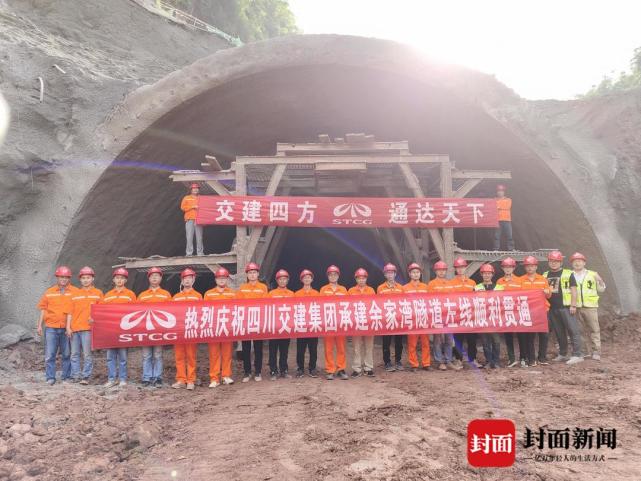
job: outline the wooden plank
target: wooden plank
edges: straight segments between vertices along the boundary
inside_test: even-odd
[[[235,174],[233,170],[224,170],[226,171],[214,172],[190,171],[183,172],[179,171],[174,172],[168,177],[175,182],[204,182],[212,180],[220,181],[229,180],[235,180]]]
[[[453,169],[451,175],[451,179],[511,179],[511,171],[475,170],[463,170]]]
[[[282,164],[278,164],[275,168],[267,188],[264,195],[267,196],[273,196],[276,192],[286,169],[286,165]],[[246,248],[246,260],[254,257],[254,252],[263,229],[263,226],[251,228],[251,233]]]
[[[318,171],[367,171],[367,164],[364,162],[338,163],[330,162],[325,163],[319,163],[315,164],[315,170]]]
[[[418,180],[418,179],[412,170],[410,165],[404,162],[400,162],[399,167],[405,179],[407,185],[414,194],[415,197],[423,198],[425,196]],[[445,252],[442,238],[438,229],[429,229],[428,232],[436,250],[441,258],[445,258]],[[427,261],[429,257],[429,242],[424,233],[425,229],[420,229],[421,233],[422,244],[428,247],[424,251],[424,255]]]
[[[303,155],[289,156],[285,158],[276,156],[240,156],[236,158],[235,165],[250,164],[254,166],[285,163],[286,164],[301,164],[338,163],[365,162],[368,164],[396,164],[401,162],[410,163],[445,163],[449,164],[449,156],[436,154],[430,155],[403,155],[385,154],[368,156],[360,155],[325,155]]]
[[[462,186],[458,188],[454,194],[454,197],[462,198],[468,195],[472,189],[479,185],[482,179],[469,179],[464,182]]]

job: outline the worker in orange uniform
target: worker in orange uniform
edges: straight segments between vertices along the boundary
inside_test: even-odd
[[[408,352],[408,361],[413,372],[417,371],[419,367],[417,352],[417,347],[419,340],[421,345],[421,361],[423,370],[431,370],[429,335],[425,334],[408,334],[407,338]],[[410,280],[404,287],[404,292],[409,294],[420,293],[428,293],[427,284],[421,282],[422,268],[418,263],[411,263],[408,267],[408,272]]]
[[[184,387],[188,390],[194,390],[196,382],[197,358],[197,353],[198,347],[197,343],[174,344],[174,350],[176,370],[176,381],[171,387],[175,389],[179,389]],[[186,268],[180,274],[181,280],[180,291],[173,296],[173,301],[182,302],[193,302],[202,300],[203,296],[193,288],[196,276],[196,272],[190,268]]]
[[[269,339],[269,358],[270,374],[271,380],[276,380],[279,375],[282,378],[288,378],[292,377],[288,373],[288,352],[290,343],[290,339],[287,338],[283,339]],[[278,287],[272,290],[268,293],[268,297],[273,298],[281,298],[294,297],[294,292],[287,288],[289,280],[289,273],[282,269],[276,272],[275,277]]]
[[[511,215],[512,199],[506,196],[506,186],[501,184],[497,186],[496,193],[496,201],[498,212],[499,227],[495,229],[494,251],[500,251],[502,234],[506,236],[507,242],[507,251],[515,251],[513,237],[511,219]]]
[[[513,273],[517,265],[516,261],[512,257],[507,257],[501,261],[501,268],[505,275],[497,280],[496,284],[506,291],[521,290],[521,279]],[[519,361],[516,360],[514,346],[514,333],[506,332],[504,335],[508,357],[508,368],[512,368],[521,365],[521,367],[527,367],[525,340],[522,333],[518,333],[517,337],[519,345]]]
[[[153,346],[142,346],[143,366],[142,384],[145,388],[149,386],[158,388],[162,388],[163,354],[163,345],[157,345]],[[143,303],[162,302],[171,301],[172,298],[170,293],[160,287],[163,275],[161,269],[157,267],[152,267],[147,271],[147,275],[150,288],[140,293],[137,300]]]
[[[347,380],[349,379],[345,371],[346,367],[346,336],[325,336],[324,341],[326,380],[333,380],[335,376],[342,380]],[[326,271],[328,283],[320,289],[320,295],[325,296],[343,296],[347,295],[347,290],[344,286],[337,284],[340,277],[340,269],[334,265],[330,265]],[[334,356],[334,349],[336,353]]]
[[[478,368],[483,367],[477,360],[477,343],[478,335],[475,333],[462,333],[460,334],[454,334],[454,350],[453,354],[455,358],[462,362],[468,362]],[[450,292],[463,293],[473,292],[476,286],[475,282],[464,274],[468,265],[467,261],[461,257],[454,260],[453,265],[455,269],[455,276],[450,282]]]
[[[73,310],[73,303],[72,299],[76,290],[70,283],[72,275],[71,268],[64,266],[59,266],[55,271],[56,285],[48,288],[40,299],[37,306],[40,311],[40,315],[37,325],[38,335],[42,336],[44,323],[45,351],[45,368],[46,382],[50,385],[54,385],[56,381],[56,355],[60,352],[62,368],[61,379],[64,383],[71,375],[70,352],[70,342],[66,327],[71,318]]]
[[[352,372],[351,376],[354,378],[358,377],[362,374],[372,377],[374,376],[373,348],[374,342],[374,336],[352,336],[353,351]],[[375,295],[374,289],[367,285],[368,273],[364,268],[358,268],[355,272],[354,276],[357,284],[348,290],[348,295]]]
[[[199,184],[193,182],[190,186],[190,193],[184,197],[181,202],[181,209],[184,213],[185,228],[186,234],[186,256],[193,256],[193,238],[196,237],[196,251],[198,256],[204,255],[203,240],[203,226],[196,224],[196,220],[198,207],[199,189]]]
[[[116,385],[116,380],[118,377],[120,387],[126,386],[128,377],[127,370],[127,361],[128,353],[127,348],[109,348],[106,353],[107,361],[108,380],[104,387],[110,388]],[[125,285],[128,279],[128,271],[124,268],[120,267],[115,269],[112,274],[112,280],[115,287],[106,293],[101,302],[105,304],[119,304],[136,302],[136,296],[134,292],[126,288]]]
[[[433,337],[434,358],[438,365],[438,370],[445,370],[449,369],[458,370],[462,369],[462,365],[453,363],[452,351],[453,347],[453,336],[450,332],[445,334],[435,334]],[[428,292],[441,293],[446,293],[451,291],[451,283],[446,277],[448,265],[442,261],[437,261],[433,266],[436,277],[427,284],[427,288]]]
[[[91,305],[100,301],[103,296],[102,291],[94,286],[95,271],[90,267],[86,266],[80,269],[78,276],[81,285],[74,293],[72,298],[73,306],[72,315],[67,324],[67,333],[71,339],[71,376],[74,381],[87,386],[92,373],[93,361],[91,346]],[[83,365],[81,371],[80,360],[81,350],[83,357]]]
[[[304,371],[305,351],[309,350],[309,368],[308,372],[310,377],[317,378],[318,374],[316,367],[317,363],[318,337],[308,337],[304,338],[298,338],[296,344],[296,351],[297,369],[296,378],[304,377]],[[295,292],[295,297],[315,297],[319,295],[319,292],[311,286],[315,275],[309,270],[305,269],[300,272],[299,278],[303,285],[301,289]]]
[[[387,335],[382,337],[384,366],[387,372],[393,372],[397,370],[401,371],[404,369],[402,362],[403,340],[403,335]],[[396,282],[397,269],[394,264],[389,263],[384,266],[383,271],[386,281],[377,287],[377,294],[381,294],[404,293],[403,287],[400,283]],[[395,350],[395,362],[391,363],[391,352],[390,348],[392,339],[394,340]]]
[[[210,381],[209,388],[215,388],[221,384],[230,385],[234,383],[232,376],[232,365],[233,345],[233,341],[223,341],[209,343]],[[215,271],[215,278],[216,286],[206,292],[204,298],[206,301],[220,299],[224,299],[228,300],[236,298],[237,294],[228,285],[230,274],[228,270],[221,267]]]
[[[242,382],[248,382],[251,377],[251,356],[252,342],[254,349],[254,379],[258,382],[262,380],[263,348],[263,341],[259,339],[257,340],[250,340],[242,341],[242,350],[244,371],[244,375]],[[254,262],[250,262],[245,266],[246,280],[248,281],[240,286],[237,293],[237,298],[252,299],[267,297],[268,289],[264,283],[258,281],[260,266]]]
[[[520,279],[522,290],[535,290],[542,289],[546,298],[546,312],[549,310],[550,304],[548,300],[551,296],[551,289],[546,278],[537,272],[538,264],[538,260],[532,256],[527,256],[523,261],[523,265],[526,272]],[[548,365],[547,356],[547,349],[549,332],[550,328],[548,319],[548,328],[546,332],[534,333],[524,333],[527,362],[531,366],[536,366],[537,360],[535,349],[535,339],[538,333],[538,344],[539,348],[538,357],[538,364],[544,365]]]

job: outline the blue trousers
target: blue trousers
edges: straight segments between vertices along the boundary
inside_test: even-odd
[[[70,345],[69,338],[67,337],[65,328],[55,328],[45,327],[45,372],[47,381],[56,379],[56,359],[58,352],[60,352],[62,363],[61,379],[65,380],[69,378],[71,373],[70,352]]]

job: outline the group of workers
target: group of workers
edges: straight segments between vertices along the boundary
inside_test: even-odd
[[[230,287],[230,273],[222,267],[215,272],[215,285],[203,295],[193,288],[197,273],[189,268],[182,270],[180,291],[173,296],[161,287],[163,271],[155,266],[147,271],[149,288],[137,295],[126,287],[129,274],[125,268],[114,269],[112,277],[113,288],[104,294],[94,286],[94,270],[85,266],[78,272],[79,288],[71,285],[72,272],[67,266],[58,267],[55,272],[57,283],[45,292],[37,305],[41,312],[36,330],[45,338],[45,370],[47,382],[52,385],[56,382],[56,357],[59,352],[62,359],[62,379],[88,384],[92,376],[91,331],[91,304],[99,303],[162,302],[171,300],[175,302],[228,299],[366,295],[397,293],[437,293],[497,290],[542,289],[547,300],[549,328],[553,331],[558,343],[558,355],[552,360],[572,365],[583,361],[585,356],[600,361],[600,333],[597,313],[599,294],[605,290],[605,284],[599,274],[586,268],[586,257],[579,253],[571,255],[572,269],[563,268],[563,254],[553,250],[548,257],[549,270],[542,275],[537,272],[538,260],[530,255],[522,261],[526,273],[519,278],[513,273],[518,263],[510,257],[501,260],[502,277],[495,279],[495,268],[489,263],[480,267],[482,282],[476,283],[466,276],[467,262],[460,257],[453,262],[455,277],[447,279],[448,265],[440,260],[433,265],[436,277],[427,283],[422,282],[423,268],[415,262],[408,266],[409,282],[403,286],[397,280],[397,267],[390,263],[383,267],[385,282],[376,289],[368,285],[368,272],[361,267],[354,272],[355,285],[349,289],[339,283],[341,272],[337,266],[331,265],[326,269],[327,283],[319,290],[313,289],[314,274],[306,268],[300,272],[301,289],[294,292],[288,288],[290,277],[287,271],[280,269],[275,276],[277,287],[271,290],[259,280],[259,265],[250,262],[245,269],[246,281],[235,290]],[[464,364],[478,368],[499,368],[501,337],[497,332],[480,334],[483,351],[483,359],[477,353],[478,335],[473,333],[460,334],[419,334],[383,336],[382,347],[385,370],[391,372],[405,369],[402,359],[405,336],[408,350],[407,361],[411,371],[431,370],[432,356],[438,370],[461,370]],[[351,373],[347,374],[347,340],[344,335],[323,337],[326,380],[374,376],[374,336],[352,336]],[[548,333],[503,333],[507,351],[507,367],[547,365]],[[209,388],[233,383],[232,372],[233,345],[232,341],[209,343]],[[194,390],[197,383],[196,364],[197,344],[174,345],[176,375],[172,388]],[[163,386],[163,346],[144,346],[142,350],[142,386]],[[299,338],[296,342],[296,376],[318,377],[317,362],[319,338]],[[262,380],[263,360],[263,340],[242,340],[243,382]],[[288,359],[290,339],[268,340],[270,378],[290,378]],[[128,384],[127,348],[107,349],[108,387]],[[514,346],[514,336],[518,341],[519,357],[517,361]],[[573,347],[568,358],[568,335]],[[394,358],[390,357],[392,341],[394,345]],[[305,361],[307,353],[309,360],[305,372]],[[538,338],[538,354],[534,349]]]

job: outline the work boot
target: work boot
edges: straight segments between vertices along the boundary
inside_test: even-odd
[[[352,378],[356,378],[361,376],[361,372],[359,371],[352,371],[351,376]]]
[[[170,386],[174,389],[181,389],[185,387],[186,385],[187,384],[181,381],[178,381],[173,384]]]
[[[149,381],[142,381],[141,384],[142,387],[147,387],[151,386],[151,382]],[[114,383],[115,385],[115,382]]]
[[[396,370],[394,366],[390,363],[385,363],[385,371],[390,372],[394,372]]]
[[[162,388],[163,384],[161,379],[156,379],[153,383],[153,387],[156,388]]]
[[[275,371],[271,371],[270,374],[270,378],[272,381],[276,381],[278,376],[278,373]]]
[[[366,370],[365,373],[366,376],[370,377],[374,377],[375,375],[373,370]]]
[[[396,362],[396,370],[399,371],[403,371],[404,369],[404,367],[401,361],[397,361],[399,362]]]
[[[318,377],[318,373],[316,369],[311,369],[309,372],[309,376],[313,378],[317,378]]]
[[[337,375],[340,380],[347,380],[349,379],[347,375],[344,370],[340,370]]]
[[[326,376],[326,380],[333,380],[334,378],[334,374],[332,373],[327,373]]]
[[[571,365],[579,363],[584,361],[583,357],[581,356],[572,356],[566,363],[567,365]]]
[[[234,384],[234,380],[230,377],[223,377],[222,380],[222,384],[225,385],[230,385]]]
[[[300,378],[304,377],[304,371],[301,369],[297,369],[296,374],[296,378]]]

